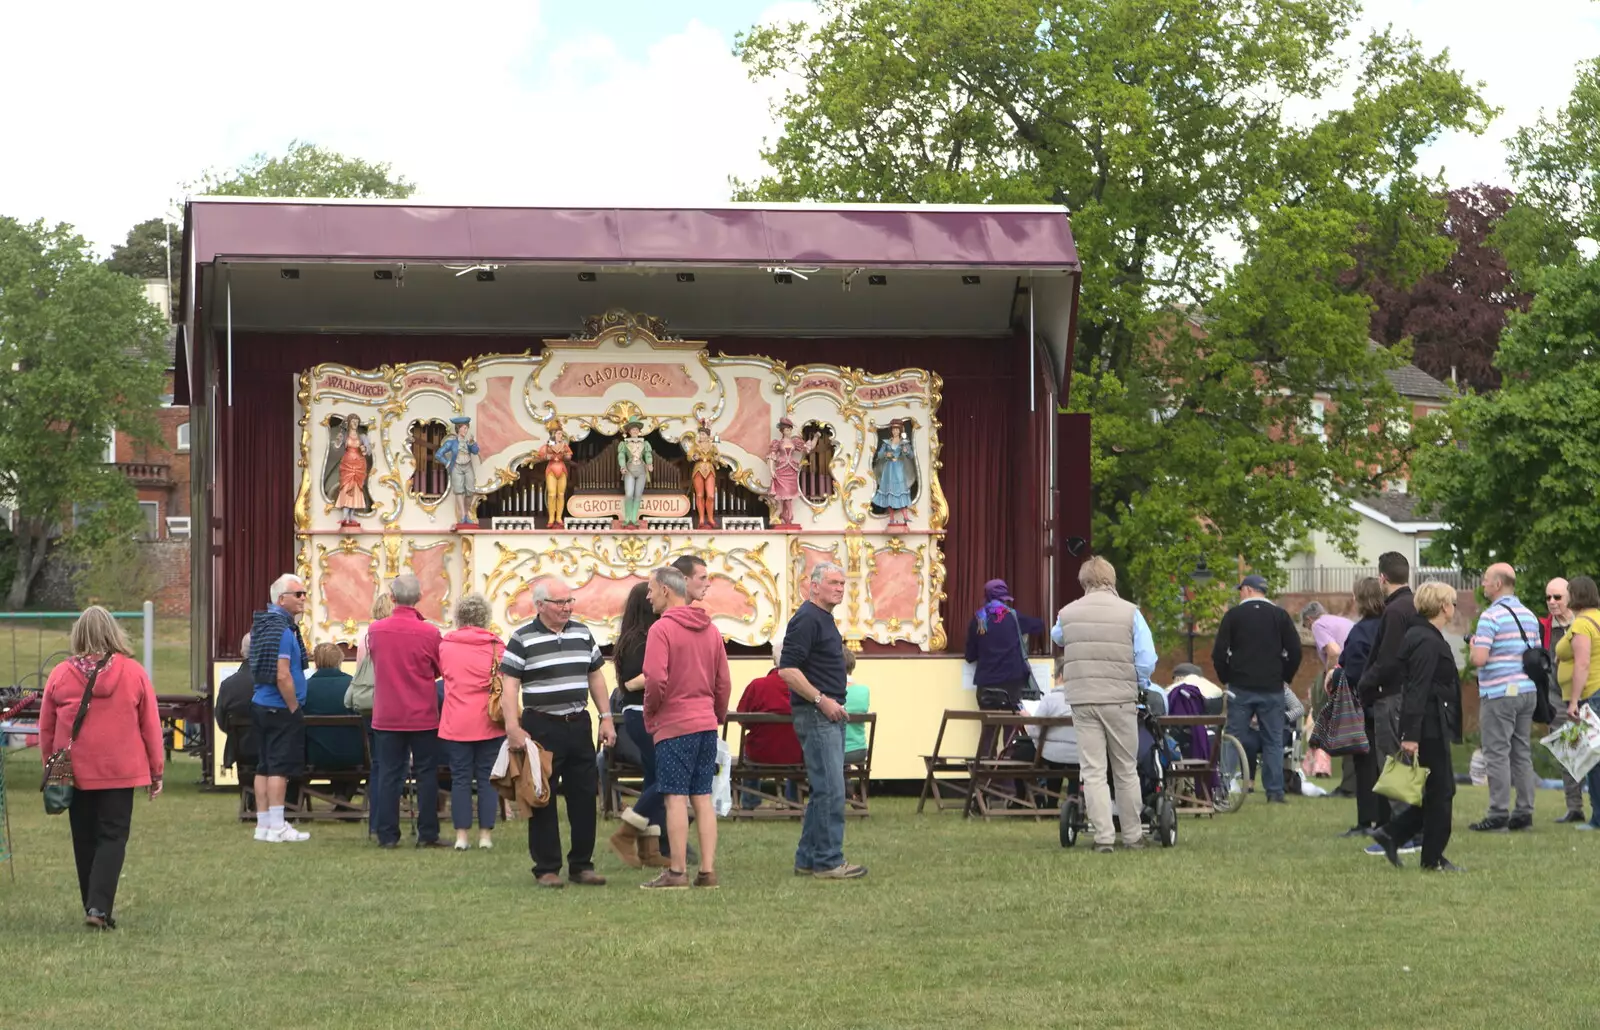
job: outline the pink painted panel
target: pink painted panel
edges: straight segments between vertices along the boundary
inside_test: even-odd
[[[475,409],[475,436],[483,455],[497,454],[519,443],[533,440],[533,434],[520,422],[511,398],[512,376],[495,376],[487,379],[484,385],[484,396]]]
[[[614,578],[597,575],[573,592],[575,600],[573,614],[580,621],[598,623],[619,618],[623,611],[628,594],[636,584],[643,581],[643,577],[631,576]]]
[[[751,377],[735,377],[736,398],[733,422],[720,433],[722,439],[743,449],[750,454],[764,457],[773,438],[775,418],[771,404],[764,390],[767,381]]]
[[[369,620],[377,584],[372,570],[374,557],[369,553],[357,552],[348,554],[340,552],[328,556],[326,570],[321,580],[324,608],[329,622],[340,623],[350,620],[365,622]]]
[[[868,587],[874,618],[880,620],[897,619],[909,622],[916,617],[921,591],[921,581],[917,569],[917,556],[909,552],[895,553],[884,549],[875,553],[875,570],[868,578]]]
[[[749,599],[737,589],[732,579],[726,575],[716,574],[711,577],[707,593],[699,604],[714,616],[725,616],[743,622],[749,622],[754,618],[755,608]]]
[[[567,362],[549,386],[550,393],[559,397],[590,398],[604,396],[611,388],[622,385],[633,386],[648,398],[688,398],[696,395],[700,390],[683,364],[619,361]]]
[[[421,583],[422,595],[417,607],[420,614],[427,620],[438,623],[445,622],[444,602],[449,589],[448,574],[444,564],[447,550],[451,545],[447,542],[440,542],[421,549],[412,548],[409,564]]]

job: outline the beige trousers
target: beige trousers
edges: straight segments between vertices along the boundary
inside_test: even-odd
[[[1072,712],[1078,736],[1081,769],[1088,819],[1093,827],[1095,845],[1111,845],[1116,838],[1112,815],[1112,803],[1108,774],[1115,783],[1117,814],[1120,818],[1123,842],[1132,844],[1142,840],[1143,832],[1140,817],[1142,802],[1136,766],[1138,739],[1136,704],[1127,702],[1112,704],[1074,704]]]

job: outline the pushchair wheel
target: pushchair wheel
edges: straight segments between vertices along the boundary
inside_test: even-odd
[[[1154,824],[1156,840],[1165,848],[1174,846],[1177,842],[1178,830],[1176,809],[1171,799],[1164,796],[1157,801]]]
[[[1225,734],[1219,740],[1221,751],[1218,763],[1218,784],[1212,798],[1214,810],[1221,813],[1236,812],[1245,802],[1251,780],[1249,764],[1242,744],[1233,736]]]
[[[1075,800],[1069,800],[1063,804],[1060,810],[1060,842],[1062,847],[1071,847],[1075,845],[1082,825],[1082,813],[1079,803]]]

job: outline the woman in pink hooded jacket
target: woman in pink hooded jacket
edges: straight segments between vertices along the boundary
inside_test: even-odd
[[[468,836],[472,823],[472,792],[476,783],[480,849],[490,849],[499,800],[489,778],[505,734],[504,728],[489,718],[490,688],[497,678],[504,645],[488,628],[490,606],[482,594],[470,593],[459,599],[455,612],[456,629],[442,637],[439,655],[445,689],[438,733],[451,769],[451,814],[456,833],[455,851],[469,850]]]
[[[81,615],[70,635],[72,657],[54,667],[48,679],[41,704],[39,727],[40,752],[44,760],[71,742],[74,790],[68,815],[86,926],[98,930],[114,930],[113,905],[126,852],[135,788],[146,787],[152,799],[161,793],[164,764],[164,748],[155,692],[143,667],[134,659],[126,636],[106,609],[92,605]],[[89,706],[75,743],[71,732],[90,676],[95,676]]]

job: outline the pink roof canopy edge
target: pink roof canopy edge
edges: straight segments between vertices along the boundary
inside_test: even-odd
[[[1080,267],[1066,209],[1046,206],[731,205],[713,208],[462,207],[403,202],[200,198],[189,203],[187,235],[197,265],[224,259],[381,260],[385,259],[559,262],[658,262],[1032,268],[1077,272]]]

